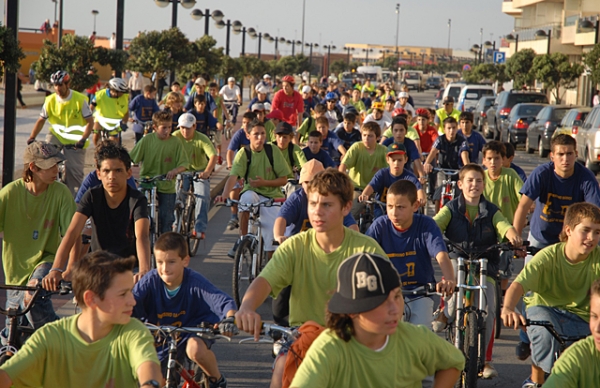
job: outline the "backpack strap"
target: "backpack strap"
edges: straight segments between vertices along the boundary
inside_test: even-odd
[[[288,155],[290,162],[292,171],[294,168],[294,144],[290,142],[287,149],[288,151]]]
[[[246,154],[247,162],[247,166],[244,178],[247,183],[248,181],[248,176],[251,162],[252,158],[252,152],[249,145],[245,145],[243,148]],[[264,144],[264,149],[268,159],[272,167],[274,168],[273,150],[271,145],[269,144]]]

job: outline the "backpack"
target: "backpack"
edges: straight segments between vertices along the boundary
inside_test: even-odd
[[[247,161],[247,166],[244,178],[247,183],[248,181],[248,177],[252,156],[252,152],[249,145],[244,145],[244,150],[246,155]],[[273,153],[272,144],[265,144],[264,147],[267,157],[272,167],[274,167]],[[292,164],[294,160],[293,157],[293,145],[291,142],[287,149],[289,158]]]

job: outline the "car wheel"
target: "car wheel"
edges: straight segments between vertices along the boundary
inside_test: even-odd
[[[543,141],[541,137],[540,138],[538,144],[538,153],[541,158],[544,158],[548,156],[549,150],[545,150],[543,147]]]
[[[513,136],[512,137],[509,133],[508,142],[509,142],[516,148],[518,144],[518,143],[517,139]]]
[[[525,146],[526,152],[529,154],[533,154],[534,150],[534,149],[530,147],[530,141],[528,136],[526,139]]]
[[[591,161],[589,156],[589,152],[587,148],[585,151],[585,167],[587,168],[595,174],[593,175],[597,175],[598,174],[599,166]]]

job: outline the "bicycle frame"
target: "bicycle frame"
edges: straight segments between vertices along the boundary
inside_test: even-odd
[[[456,308],[455,346],[461,350],[460,337],[461,326],[458,325],[464,317],[465,310],[471,308],[473,296],[469,291],[479,291],[479,299],[476,311],[478,315],[478,321],[484,314],[488,315],[485,310],[487,305],[484,293],[487,288],[487,259],[480,259],[470,260],[460,257],[457,259],[458,263],[457,285],[458,289]],[[480,263],[479,280],[479,285],[473,284],[473,280],[476,274],[475,264]],[[485,333],[485,327],[479,325],[481,333]],[[470,265],[467,273],[466,269],[466,264]]]
[[[156,181],[161,180],[165,180],[165,174],[151,178],[146,177],[136,180],[140,185],[141,191],[143,191],[147,200],[148,212],[150,220],[150,229],[149,231],[151,255],[153,251],[154,244],[159,235],[158,214],[158,198]],[[151,260],[151,267],[155,269],[155,264],[154,260]],[[150,185],[150,187],[144,187],[144,185]]]

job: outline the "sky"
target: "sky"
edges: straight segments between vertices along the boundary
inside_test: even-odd
[[[514,22],[513,18],[501,12],[502,0],[343,0],[304,0],[306,9],[304,41],[309,43],[332,44],[339,48],[348,43],[361,43],[394,45],[396,40],[397,16],[395,12],[396,4],[400,2],[399,45],[407,45],[446,48],[448,43],[448,19],[452,19],[450,38],[450,48],[465,50],[483,40],[496,40],[498,48],[500,37],[512,32]],[[194,8],[222,11],[231,22],[238,20],[247,28],[253,27],[259,32],[302,41],[302,18],[303,0],[204,0],[197,2]],[[78,35],[89,35],[93,30],[94,17],[90,11],[97,10],[96,29],[98,36],[109,36],[116,31],[116,0],[64,0],[64,29],[74,29]],[[125,0],[125,38],[133,38],[140,31],[170,29],[172,6],[160,8],[151,0]],[[19,27],[39,28],[47,17],[53,23],[55,6],[51,0],[20,0]],[[204,19],[197,21],[190,17],[191,10],[178,5],[178,26],[192,41],[204,35]],[[225,46],[226,29],[217,29],[211,19],[209,32],[217,41],[217,46]],[[231,56],[237,57],[241,49],[242,36],[231,33]],[[257,52],[257,41],[246,36],[246,53]],[[262,41],[262,53],[274,53],[274,44]],[[291,55],[291,46],[279,44],[280,55]]]

